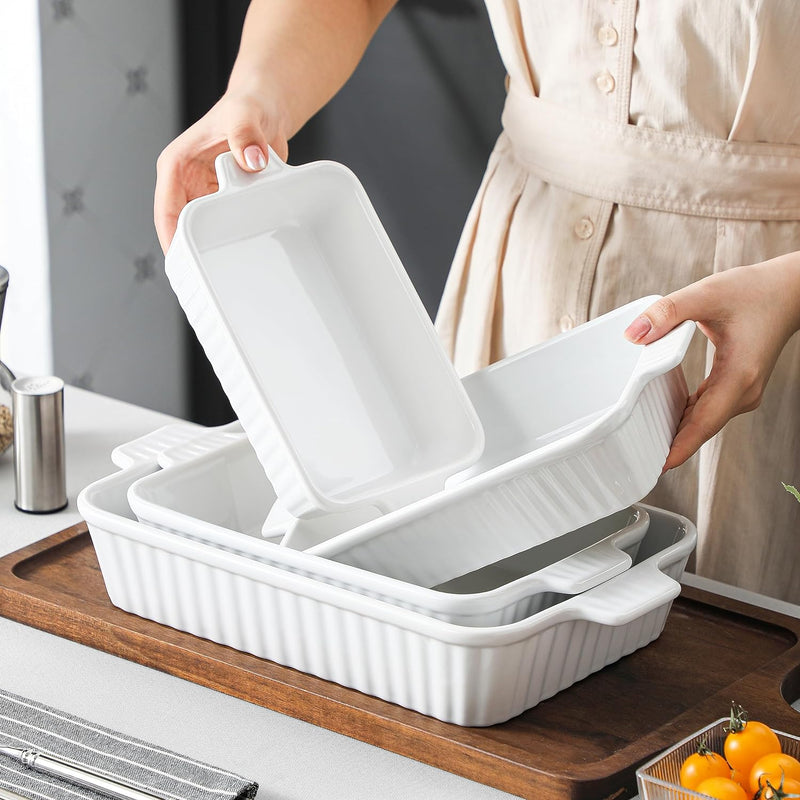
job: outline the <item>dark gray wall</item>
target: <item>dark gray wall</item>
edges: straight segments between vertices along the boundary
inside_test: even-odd
[[[339,161],[350,167],[362,182],[430,315],[434,316],[458,238],[500,126],[504,72],[498,56],[484,6],[480,0],[402,0],[379,29],[356,72],[339,94],[290,143],[290,163],[301,163],[322,158]],[[187,124],[201,115],[223,91],[235,53],[246,3],[241,0],[186,0],[186,56]],[[200,350],[193,344],[191,385],[193,419],[215,425],[232,417],[231,412]]]
[[[430,315],[435,314],[455,246],[499,128],[499,118],[504,96],[502,69],[483,5],[476,0],[451,4],[448,14],[402,2],[381,26],[354,76],[332,102],[310,123],[307,145],[303,136],[290,148],[290,160],[296,163],[324,156],[349,165],[364,185]]]

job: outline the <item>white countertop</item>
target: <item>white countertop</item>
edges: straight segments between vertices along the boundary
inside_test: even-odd
[[[423,797],[438,800],[499,800],[513,796],[363,743],[0,617],[0,687],[237,772],[260,783],[260,800],[301,800],[324,797],[328,800],[387,800]],[[79,522],[75,496],[85,485],[115,470],[109,456],[112,448],[175,420],[170,417],[67,386],[65,397],[68,508],[53,515],[28,515],[15,510],[12,453],[0,455],[0,556]],[[688,576],[685,582],[751,601],[800,617],[800,608]]]

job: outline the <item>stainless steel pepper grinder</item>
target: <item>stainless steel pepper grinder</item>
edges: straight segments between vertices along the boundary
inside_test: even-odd
[[[16,490],[15,505],[19,510],[31,513],[49,513],[61,510],[67,505],[66,491],[63,392],[64,383],[59,377],[19,377],[11,384],[14,427],[14,457]]]

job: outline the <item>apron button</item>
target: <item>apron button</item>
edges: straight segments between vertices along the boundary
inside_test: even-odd
[[[574,228],[574,232],[577,237],[584,240],[588,239],[594,234],[594,224],[588,217],[584,217],[576,222]]]
[[[596,77],[596,84],[599,90],[606,94],[609,94],[615,90],[615,78],[608,72],[604,72]]]
[[[570,315],[566,314],[560,318],[559,323],[559,328],[561,332],[566,332],[572,330],[575,324],[574,319]]]
[[[601,44],[608,47],[614,47],[618,42],[618,32],[612,25],[604,25],[598,29],[597,36],[600,43]]]

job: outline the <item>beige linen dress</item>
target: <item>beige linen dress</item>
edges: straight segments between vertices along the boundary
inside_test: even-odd
[[[800,250],[800,4],[793,0],[536,0],[486,0],[509,82],[503,127],[464,230],[444,293],[436,324],[459,372],[466,374],[639,297],[670,292],[714,272]],[[784,350],[759,410],[733,420],[686,465],[664,476],[650,500],[698,521],[697,573],[800,604],[800,505],[783,490],[781,481],[800,484],[800,337],[795,336]],[[698,331],[685,366],[691,391],[710,368],[713,350]]]

